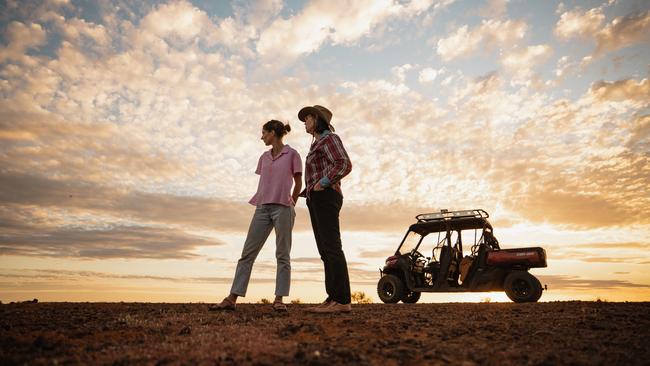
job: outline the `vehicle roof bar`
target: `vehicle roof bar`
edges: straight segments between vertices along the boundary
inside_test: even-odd
[[[481,209],[466,210],[456,211],[450,211],[446,209],[441,209],[440,212],[418,214],[415,218],[420,222],[442,221],[460,218],[488,218],[489,214],[485,210]]]

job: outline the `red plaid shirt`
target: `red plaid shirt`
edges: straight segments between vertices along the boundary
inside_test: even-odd
[[[303,195],[308,197],[314,186],[320,181],[323,187],[331,187],[342,195],[341,184],[341,179],[351,172],[352,164],[342,143],[338,135],[326,131],[322,137],[313,143],[306,158],[305,171],[305,191],[303,191]]]

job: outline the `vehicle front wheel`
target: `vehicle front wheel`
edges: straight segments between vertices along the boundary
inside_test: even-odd
[[[407,291],[407,292],[403,298],[402,297],[402,302],[405,303],[415,303],[420,299],[421,293],[422,292],[413,292]]]
[[[538,279],[529,273],[524,271],[513,271],[505,277],[504,286],[506,294],[512,301],[517,303],[530,302],[537,302],[541,296],[542,292],[541,284]]]
[[[400,279],[394,275],[389,274],[382,276],[378,283],[377,288],[378,295],[382,302],[387,303],[396,303],[401,300],[404,295],[404,285]]]

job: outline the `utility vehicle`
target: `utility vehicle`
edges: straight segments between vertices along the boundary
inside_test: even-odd
[[[518,303],[527,302],[537,302],[545,289],[537,278],[529,273],[529,268],[547,267],[545,250],[540,247],[501,249],[488,220],[489,214],[481,209],[450,211],[444,209],[439,212],[420,214],[416,216],[417,222],[410,226],[394,255],[387,258],[384,267],[380,271],[380,279],[377,286],[378,295],[384,303],[414,303],[418,301],[422,292],[475,292],[504,291],[511,300]],[[431,246],[431,257],[425,257],[419,250],[427,245]],[[473,243],[464,256],[463,248],[473,235]]]

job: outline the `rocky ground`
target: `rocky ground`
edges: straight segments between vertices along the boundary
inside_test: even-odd
[[[241,304],[235,312],[208,312],[206,304],[94,303],[21,303],[0,305],[0,364],[220,364],[229,365],[250,364],[265,365],[288,364],[326,365],[349,364],[372,365],[431,365],[442,364],[465,365],[561,365],[648,365],[650,353],[646,340],[650,337],[650,303],[566,302],[527,304],[502,303],[450,304],[382,304],[354,305],[352,314],[335,315],[313,314],[304,311],[308,305],[290,305],[288,313],[275,313],[268,304]]]

